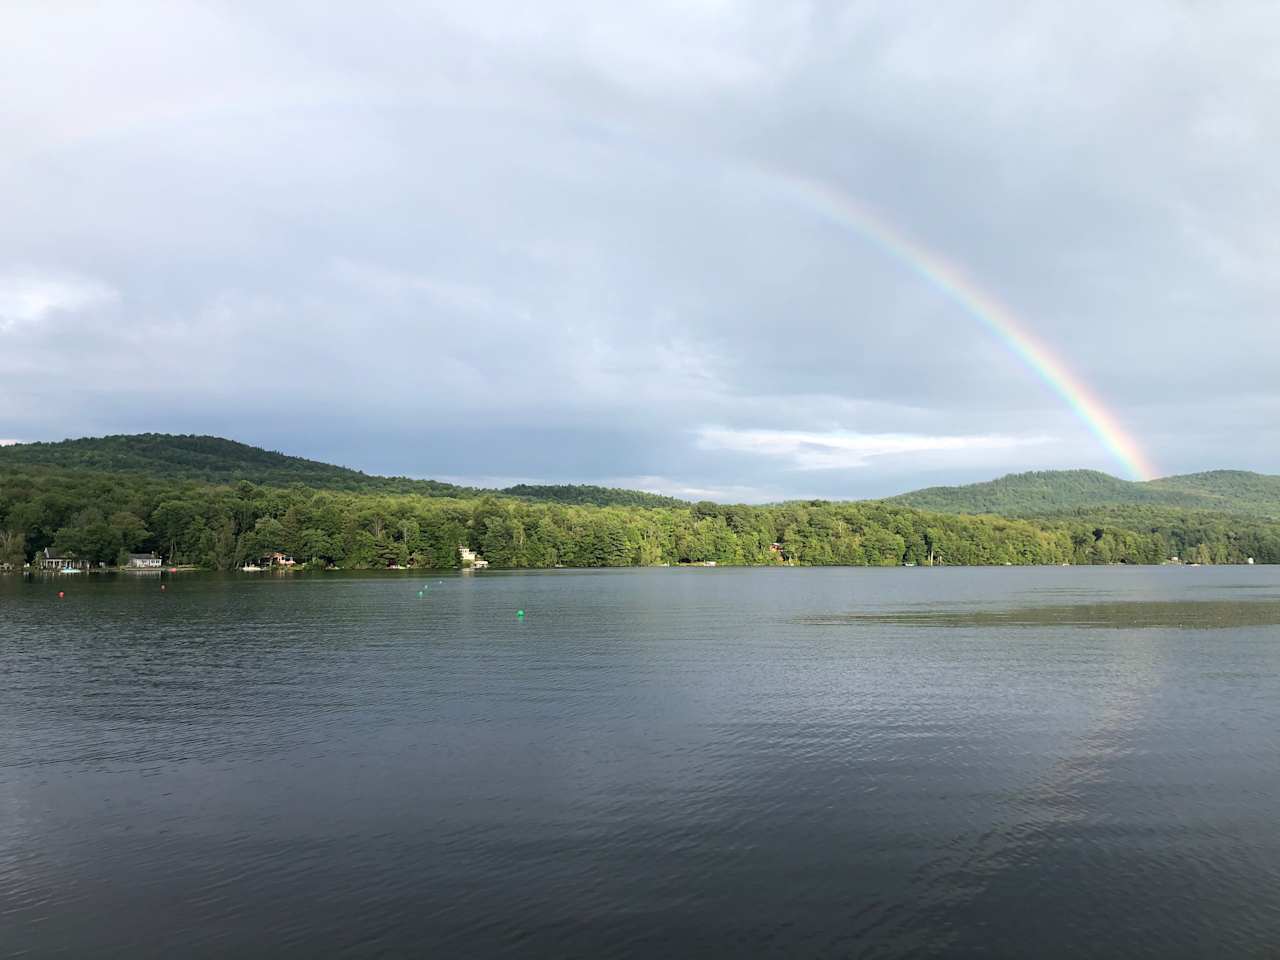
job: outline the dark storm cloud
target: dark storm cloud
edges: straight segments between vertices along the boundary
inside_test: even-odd
[[[921,242],[962,265],[1091,385],[1166,472],[1230,465],[1277,470],[1276,204],[1278,15],[1266,5],[954,5],[917,15],[890,5],[680,3],[604,13],[593,4],[366,5],[349,14],[276,3],[241,9],[135,3],[89,7],[70,17],[32,7],[0,14],[0,185],[8,208],[0,230],[0,437],[34,439],[147,429],[210,432],[374,470],[458,478],[630,483],[697,496],[862,495],[1025,468],[1117,465],[1065,404],[966,312],[864,238],[829,224],[789,199],[778,175],[811,177],[872,206]]]

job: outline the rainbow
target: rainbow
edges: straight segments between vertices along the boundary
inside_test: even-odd
[[[786,191],[825,220],[851,230],[907,268],[963,308],[965,312],[996,336],[1016,357],[1060,396],[1128,475],[1137,480],[1155,479],[1160,472],[1117,418],[1076,374],[1026,327],[1010,309],[986,291],[960,266],[924,245],[840,191],[824,182],[783,173],[770,173],[770,179],[780,184]]]

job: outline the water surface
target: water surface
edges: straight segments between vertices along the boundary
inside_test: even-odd
[[[1273,956],[1280,939],[1280,570],[1273,568],[1113,568],[645,570],[459,575],[379,575],[0,578],[0,952],[36,956],[1061,956]]]

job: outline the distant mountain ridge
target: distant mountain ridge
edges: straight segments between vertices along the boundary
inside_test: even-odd
[[[1236,470],[1219,470],[1164,478],[1143,482],[1127,481],[1096,470],[1031,471],[1012,474],[990,481],[960,486],[935,486],[889,498],[889,502],[942,513],[991,514],[1022,517],[1051,516],[1083,510],[1117,507],[1160,507],[1280,517],[1280,477]]]
[[[488,495],[572,505],[647,507],[685,506],[685,501],[648,492],[587,485],[546,485],[522,484],[501,489],[472,488],[433,480],[380,476],[211,436],[148,433],[0,446],[0,469],[31,467],[135,474],[213,484],[229,484],[244,480],[260,485],[283,486],[298,484],[319,489],[443,497],[474,498]],[[984,482],[958,486],[936,486],[886,498],[886,502],[940,513],[991,514],[1013,517],[1054,517],[1083,511],[1138,507],[1205,511],[1280,518],[1280,477],[1235,470],[1219,470],[1135,483],[1093,470],[1020,472]]]
[[[585,485],[523,485],[497,490],[466,487],[433,480],[371,475],[353,469],[280,453],[219,437],[147,433],[19,444],[0,447],[0,468],[29,466],[117,473],[143,473],[158,477],[224,485],[244,480],[260,485],[286,486],[296,483],[320,489],[413,494],[435,497],[474,497],[488,494],[521,499],[553,501],[558,503],[654,507],[680,505],[683,501],[653,493]]]

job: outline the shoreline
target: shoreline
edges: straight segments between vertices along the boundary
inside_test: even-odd
[[[166,566],[162,569],[96,568],[70,573],[53,570],[0,571],[0,577],[9,576],[43,580],[108,575],[155,577],[194,573],[252,576],[262,574],[273,576],[318,575],[337,573],[358,574],[398,574],[407,577],[448,575],[471,576],[488,573],[507,573],[648,570],[763,570],[770,569],[919,570],[1030,569],[1088,569],[1111,568],[1152,569],[1170,568],[1203,569],[1213,568],[1227,569],[1277,566],[1270,563],[1174,563],[1166,562],[1148,564],[1121,562],[1086,564],[1048,563],[948,564],[921,565],[917,564],[818,564],[790,563],[786,564],[678,563],[639,565],[491,567],[484,571],[456,567],[384,568],[334,567],[323,569],[287,568],[246,571],[239,569],[219,570],[191,565]]]

